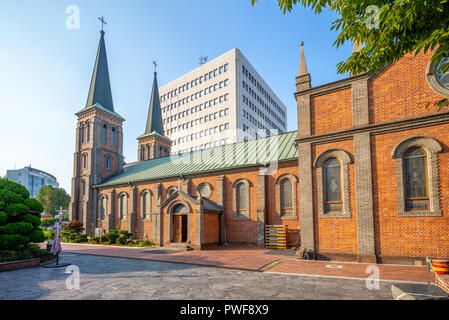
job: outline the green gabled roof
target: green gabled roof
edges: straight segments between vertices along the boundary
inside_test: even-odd
[[[124,167],[124,171],[110,177],[97,186],[101,187],[145,181],[149,181],[163,178],[176,177],[183,175],[187,175],[210,172],[239,168],[259,166],[276,161],[281,161],[294,160],[298,158],[297,149],[294,144],[297,137],[297,131],[293,131],[275,136],[247,141],[188,153],[130,164]]]

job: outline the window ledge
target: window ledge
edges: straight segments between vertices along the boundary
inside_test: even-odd
[[[351,218],[352,216],[350,212],[332,212],[330,213],[320,213],[318,216],[318,218],[322,219],[331,218]]]
[[[438,217],[442,216],[442,210],[435,210],[433,211],[428,210],[424,211],[412,211],[398,212],[398,216],[401,217]]]
[[[278,213],[277,215],[279,220],[297,220],[298,218],[298,216],[296,214],[282,215]]]
[[[248,215],[244,215],[236,212],[234,212],[233,220],[248,221],[252,219],[250,217],[248,212]]]

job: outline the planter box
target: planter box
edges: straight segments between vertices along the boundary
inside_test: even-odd
[[[38,258],[34,259],[24,260],[18,261],[14,261],[10,262],[0,263],[0,272],[7,271],[16,270],[20,269],[36,267],[40,266],[40,260],[41,259]]]

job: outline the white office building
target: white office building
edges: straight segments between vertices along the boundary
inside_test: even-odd
[[[7,170],[6,178],[12,181],[19,183],[25,187],[29,192],[31,198],[36,198],[38,193],[40,189],[47,185],[50,185],[57,188],[59,187],[56,177],[46,172],[28,166],[21,169],[15,170]]]
[[[286,107],[239,50],[235,48],[215,59],[210,61],[181,77],[159,88],[160,99],[165,135],[173,141],[172,154],[183,153],[206,148],[282,133],[286,131]]]

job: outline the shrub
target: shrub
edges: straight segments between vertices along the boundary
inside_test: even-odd
[[[26,254],[25,250],[29,250],[29,245],[30,241],[35,242],[43,242],[45,237],[42,231],[39,227],[40,223],[39,213],[35,213],[43,207],[38,201],[29,198],[30,195],[26,188],[19,184],[5,179],[0,179],[0,255],[6,255],[18,257],[25,256]]]
[[[0,191],[7,190],[12,192],[22,197],[22,199],[27,199],[31,196],[30,195],[26,188],[20,184],[14,182],[7,179],[0,179]]]
[[[44,210],[43,205],[38,201],[34,199],[26,199],[24,204],[36,215],[40,215]]]
[[[143,240],[145,239],[140,239],[139,242],[139,246],[144,247],[150,247],[155,245],[155,243],[151,240],[147,239]]]
[[[33,243],[40,243],[45,241],[46,240],[42,230],[40,229],[35,229],[30,235],[30,241]]]
[[[110,243],[116,243],[117,239],[120,236],[118,232],[114,231],[111,231],[109,232],[104,235],[107,239],[109,242]]]
[[[100,242],[100,237],[91,237],[89,241],[90,244],[99,244]]]
[[[88,238],[87,235],[83,234],[84,235],[80,235],[76,237],[73,241],[75,243],[84,243],[88,242]]]
[[[4,224],[7,220],[8,216],[5,212],[0,212],[0,225]]]
[[[47,241],[48,240],[54,240],[55,231],[53,230],[44,230],[43,233]]]
[[[8,216],[16,217],[29,212],[29,208],[26,205],[18,203],[17,204],[13,204],[9,205],[6,209],[6,214],[7,212]]]
[[[26,236],[15,234],[13,235],[7,234],[3,235],[0,235],[0,248],[5,250],[10,250],[15,249],[18,251],[20,251],[24,249],[22,247],[30,242],[30,238]]]
[[[55,225],[57,219],[55,218],[51,218],[53,219],[43,219],[41,222],[41,227],[46,228],[46,227],[50,227],[54,226],[54,223]]]
[[[23,221],[30,223],[35,227],[39,227],[41,225],[41,221],[40,218],[39,218],[34,215],[30,214],[27,214],[22,217]]]
[[[132,236],[132,233],[128,232],[127,230],[122,230],[118,233],[122,236],[126,236],[124,237],[129,238]]]
[[[101,243],[105,243],[109,241],[108,239],[109,238],[104,235],[102,235],[101,237],[100,235],[99,242]]]
[[[27,235],[34,231],[33,230],[34,228],[32,224],[24,222],[20,222],[16,223],[10,223],[4,226],[0,227],[0,234],[5,234],[12,235],[14,234]]]
[[[76,220],[75,220],[71,222],[70,222],[65,226],[64,230],[71,232],[77,233],[75,234],[78,235],[84,230],[83,225],[80,221]]]

